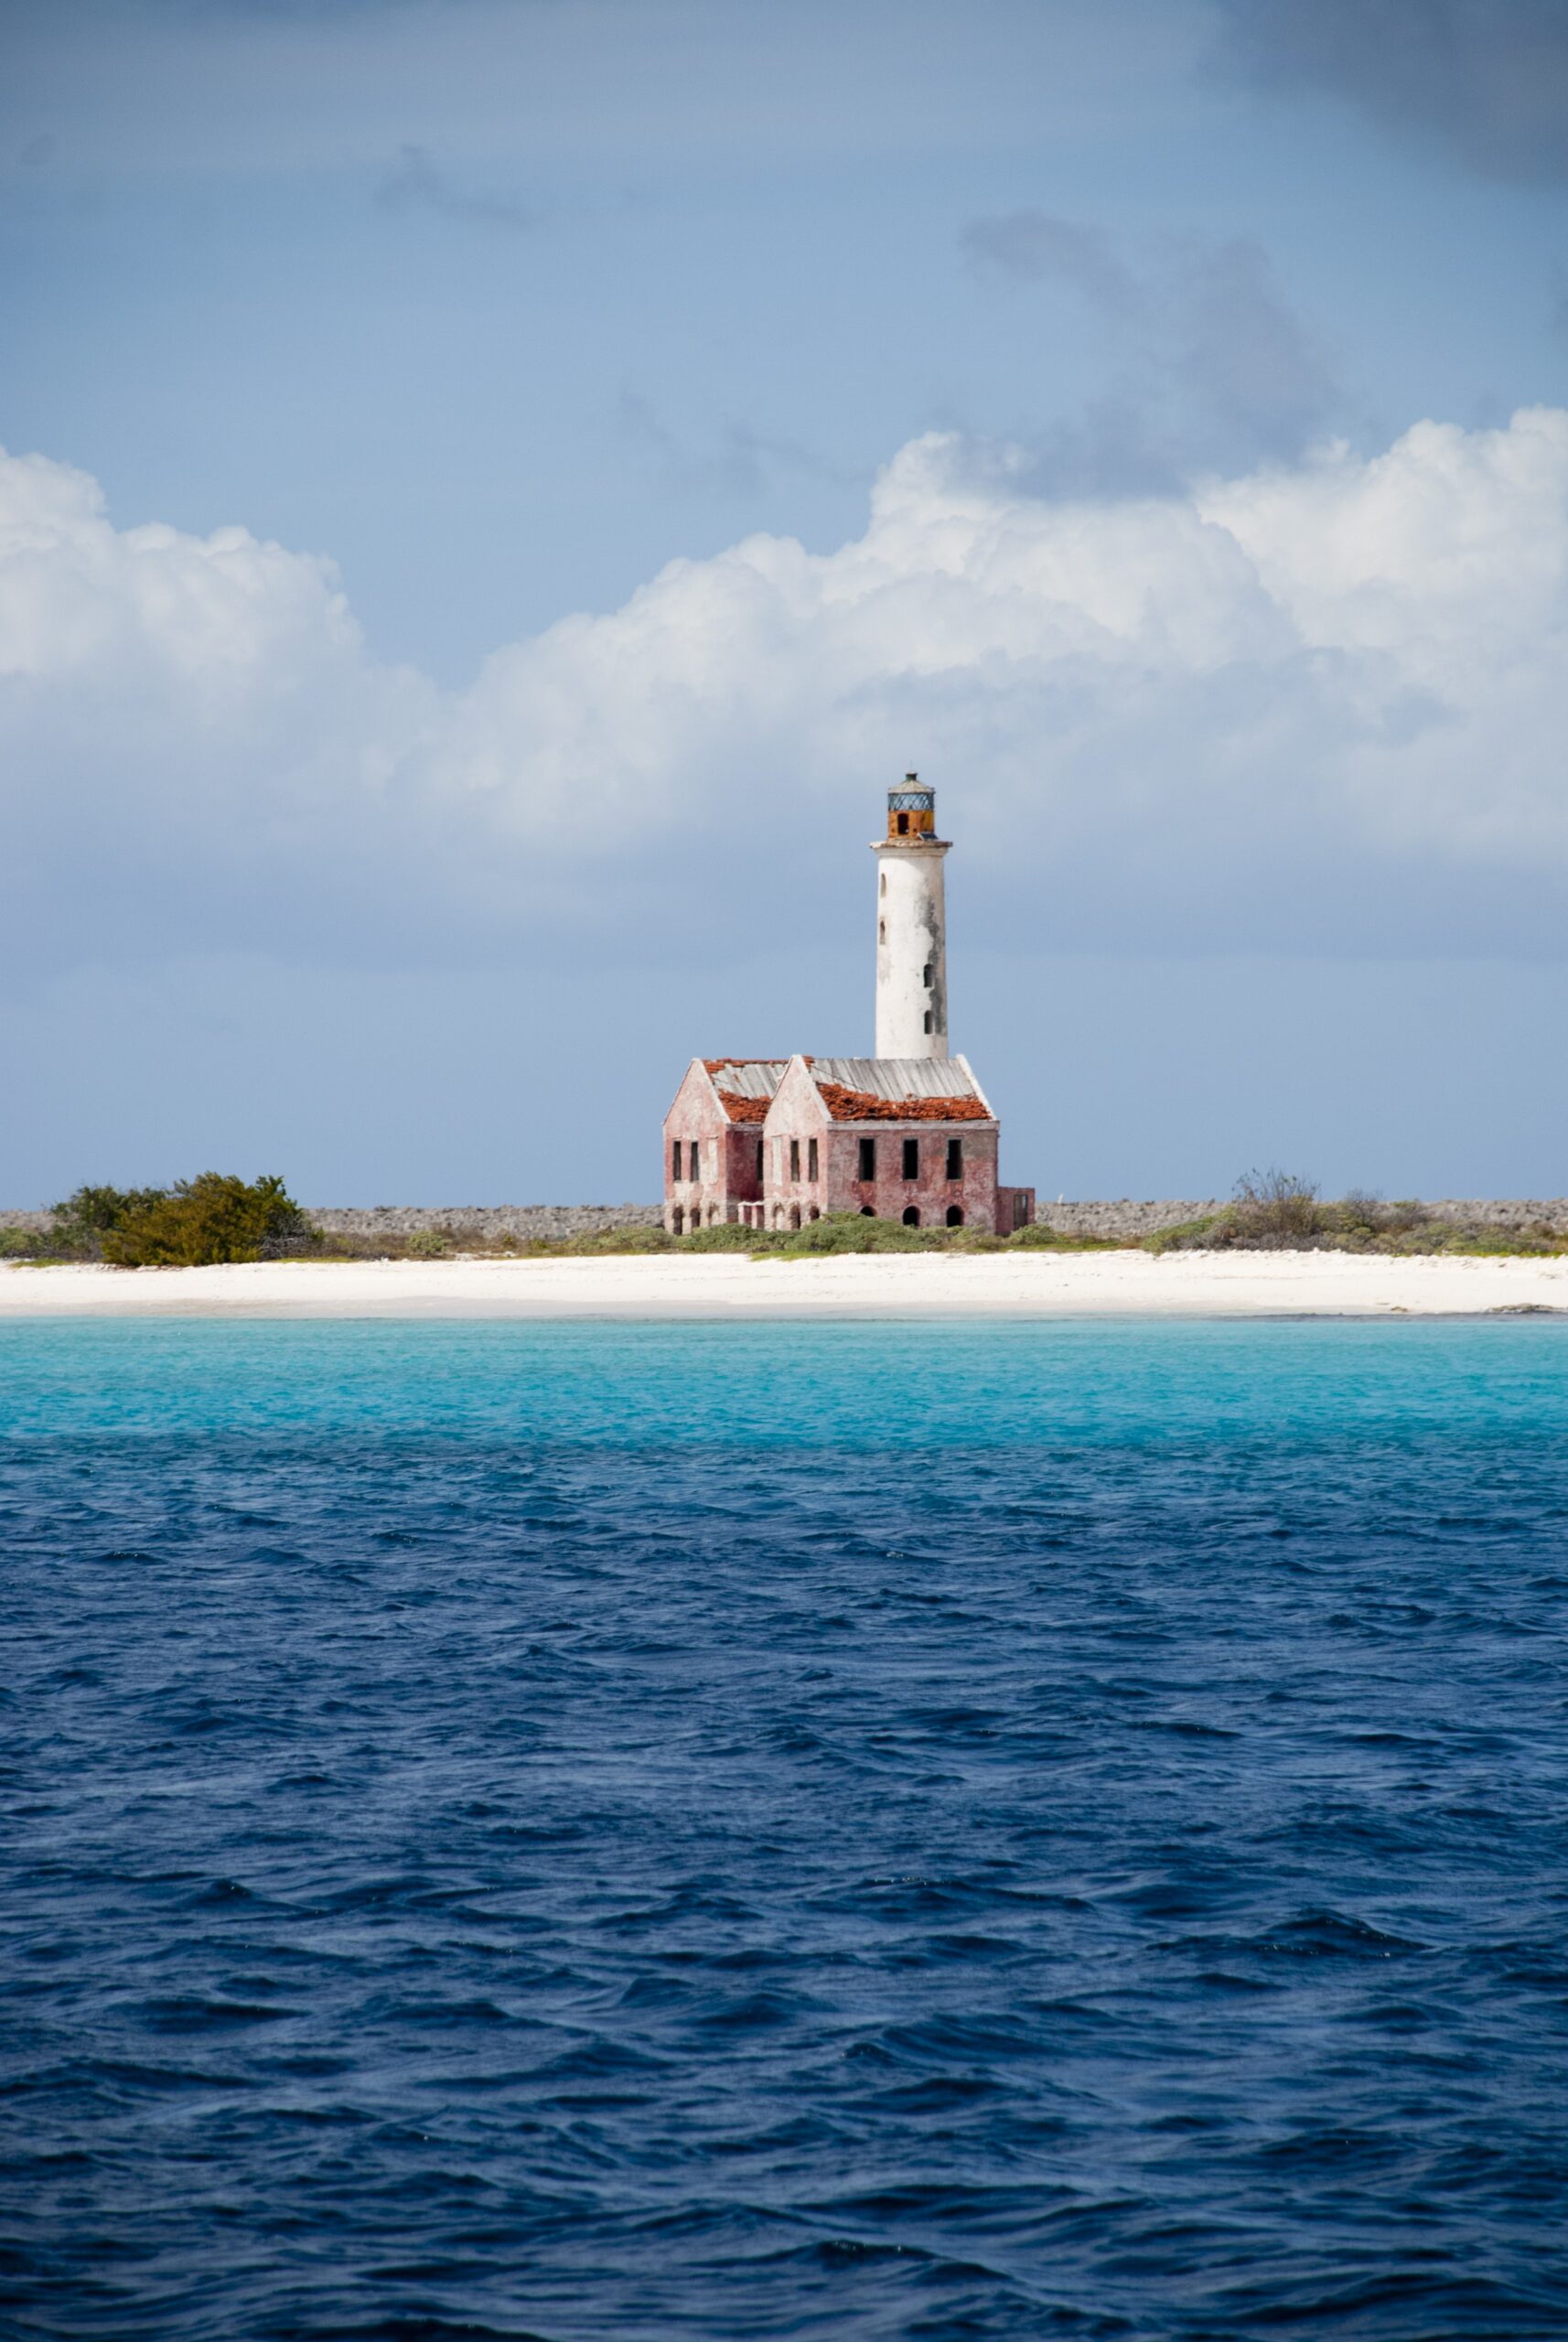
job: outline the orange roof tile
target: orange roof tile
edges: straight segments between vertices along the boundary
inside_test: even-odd
[[[730,1091],[715,1085],[719,1101],[731,1122],[744,1123],[760,1123],[765,1121],[772,1104],[771,1098],[755,1098]],[[717,1068],[708,1068],[713,1072]]]
[[[816,1085],[833,1121],[934,1122],[938,1123],[989,1121],[992,1114],[983,1101],[972,1096],[929,1097],[920,1096],[891,1101],[875,1093],[849,1089],[832,1081],[821,1079]]]

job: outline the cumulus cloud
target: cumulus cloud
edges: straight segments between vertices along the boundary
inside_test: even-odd
[[[1568,883],[1568,788],[1562,769],[1568,624],[1568,414],[1538,408],[1491,432],[1423,423],[1370,460],[1341,447],[1160,496],[1062,503],[1028,493],[1029,459],[935,435],[904,447],[878,478],[865,533],[827,554],[760,534],[708,559],[674,561],[613,613],[575,616],[497,652],[455,693],[371,655],[328,563],[225,529],[201,540],[163,527],[115,530],[91,479],[38,457],[0,461],[0,748],[7,840],[4,931],[31,959],[284,940],[345,960],[548,944],[612,924],[647,952],[788,928],[829,842],[858,840],[886,778],[916,765],[940,782],[974,885],[1060,943],[1230,945],[1403,940],[1555,949]]]
[[[1422,134],[1486,177],[1543,184],[1568,177],[1568,12],[1560,0],[1219,0],[1224,27],[1223,63],[1258,85],[1290,95],[1315,89],[1345,99],[1388,125]]]

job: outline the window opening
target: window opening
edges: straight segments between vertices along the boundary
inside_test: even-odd
[[[946,1155],[946,1178],[950,1181],[957,1180],[962,1177],[962,1141],[958,1138],[950,1138],[947,1141]]]
[[[932,1012],[929,1010],[924,1013],[923,1023],[923,1030],[928,1036],[933,1032],[934,1027]]]
[[[885,919],[879,919],[878,926],[878,940],[880,944],[886,945],[886,924]]]
[[[886,875],[885,871],[880,874],[879,896],[885,898],[886,892]]]
[[[789,1222],[790,1230],[799,1230],[801,1225],[801,1212],[800,1208],[798,1204],[790,1207]]]
[[[876,1174],[875,1153],[875,1143],[874,1139],[863,1138],[858,1142],[858,1177],[862,1182],[874,1180]]]
[[[932,986],[934,976],[934,963],[929,962],[924,965],[922,978],[925,987],[929,989]]]
[[[919,1170],[918,1140],[907,1137],[902,1144],[902,1171],[905,1180],[918,1179]]]
[[[811,1137],[808,1143],[808,1177],[810,1181],[816,1182],[820,1176],[819,1165],[819,1143],[817,1137]]]
[[[796,1137],[789,1140],[789,1176],[792,1183],[799,1181],[800,1174],[800,1142]]]
[[[759,1182],[764,1178],[764,1142],[759,1138],[756,1144],[756,1176]]]
[[[867,1205],[860,1208],[860,1216],[868,1217],[875,1217],[872,1206]]]
[[[690,1215],[690,1226],[693,1230],[700,1229],[702,1222],[702,1215],[700,1208],[693,1204]]]
[[[677,1204],[672,1210],[673,1233],[678,1236],[683,1233],[684,1215],[682,1207]]]
[[[920,1216],[917,1208],[912,1206],[906,1208],[902,1215],[902,1223],[908,1227],[918,1227],[920,1223]]]
[[[897,818],[898,833],[902,835],[908,833],[909,819],[907,812],[899,812]]]
[[[946,1225],[950,1228],[959,1228],[964,1224],[964,1215],[962,1209],[956,1205],[949,1207],[946,1212]]]
[[[682,1144],[678,1138],[672,1143],[671,1155],[671,1174],[674,1182],[681,1182],[682,1176]]]

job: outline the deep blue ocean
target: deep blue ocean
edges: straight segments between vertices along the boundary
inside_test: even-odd
[[[1477,1323],[602,1326],[42,1322],[0,1328],[0,2332],[35,2340],[739,2342],[741,2337],[1518,2337],[1568,2335],[1568,1327],[1523,1318]]]

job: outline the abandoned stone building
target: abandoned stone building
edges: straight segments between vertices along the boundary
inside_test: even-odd
[[[878,862],[875,1057],[863,1058],[693,1058],[664,1123],[666,1226],[675,1234],[725,1221],[768,1228],[795,1228],[826,1214],[858,1212],[917,1226],[959,1226],[1007,1234],[1033,1219],[1034,1190],[998,1185],[999,1122],[965,1057],[949,1054],[943,864],[950,843],[935,835],[934,793],[911,774],[888,794],[886,834],[873,846]]]

